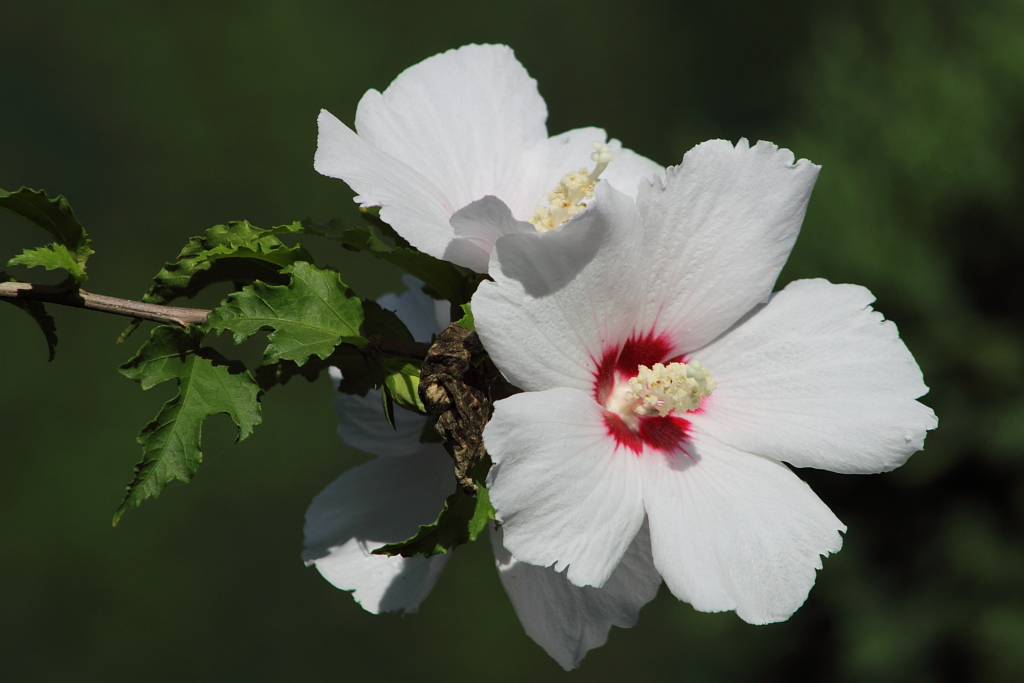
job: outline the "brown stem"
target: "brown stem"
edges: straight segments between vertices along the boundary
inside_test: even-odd
[[[53,286],[19,282],[0,282],[0,298],[17,299],[42,302],[93,310],[166,324],[177,325],[184,328],[205,322],[211,311],[204,309],[183,308],[159,305],[95,294],[61,285]]]
[[[184,328],[205,322],[212,311],[205,309],[184,308],[153,304],[96,294],[64,285],[43,285],[20,282],[0,282],[0,298],[17,299],[56,304],[98,311],[165,324],[177,325]],[[370,337],[370,344],[378,351],[386,355],[421,360],[426,358],[431,345],[426,343],[410,342],[375,336]]]

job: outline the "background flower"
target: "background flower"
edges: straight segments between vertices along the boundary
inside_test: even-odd
[[[485,273],[490,249],[501,234],[536,231],[528,221],[538,207],[544,207],[563,176],[583,168],[594,170],[594,143],[606,143],[606,132],[597,128],[579,128],[549,138],[546,127],[547,109],[534,81],[506,45],[469,45],[428,58],[402,72],[383,93],[370,89],[360,101],[355,118],[356,134],[327,111],[321,111],[315,167],[320,173],[346,181],[359,195],[356,199],[364,206],[381,206],[381,217],[419,250]],[[654,178],[662,168],[613,140],[609,144],[613,159],[600,177],[633,195],[641,178]]]
[[[418,526],[432,522],[455,487],[452,459],[440,443],[419,443],[427,418],[397,409],[393,428],[382,413],[380,391],[370,390],[366,396],[339,394],[333,399],[339,416],[338,434],[347,445],[381,456],[345,472],[315,497],[306,513],[304,559],[336,587],[353,592],[353,598],[369,612],[417,612],[453,553],[408,558],[373,555],[372,550],[385,544],[398,542],[414,536]],[[573,586],[564,574],[519,562],[503,547],[500,530],[491,530],[491,542],[500,579],[527,634],[566,670],[577,667],[588,651],[605,643],[611,626],[633,627],[640,608],[654,597],[662,580],[645,559],[651,553],[647,531],[642,529],[602,589]],[[409,329],[417,340],[427,341],[441,329],[442,315],[433,324],[425,313],[435,311],[434,301],[421,292],[415,278],[402,278],[411,290],[398,297],[391,295],[378,301],[382,306],[396,311],[401,319],[420,321]]]

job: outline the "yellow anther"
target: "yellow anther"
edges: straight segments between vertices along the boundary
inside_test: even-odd
[[[558,186],[548,196],[548,205],[538,207],[529,220],[538,232],[550,231],[564,224],[585,207],[588,200],[593,198],[595,186],[601,174],[612,159],[612,154],[608,145],[604,143],[594,142],[595,152],[591,154],[591,160],[596,163],[595,169],[589,172],[584,167],[573,173],[566,174],[562,177]]]
[[[711,395],[717,386],[707,370],[696,359],[688,363],[673,362],[668,364],[656,363],[651,367],[640,365],[637,376],[628,381],[629,389],[624,398],[631,404],[636,415],[657,415],[664,416],[674,410],[682,412],[696,410],[700,405],[703,397]]]

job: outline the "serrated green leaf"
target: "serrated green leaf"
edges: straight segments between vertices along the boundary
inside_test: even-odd
[[[254,372],[254,376],[261,390],[265,393],[273,387],[286,384],[294,377],[301,376],[311,383],[319,378],[320,374],[331,365],[333,356],[323,360],[314,358],[308,360],[304,365],[300,366],[291,361],[284,360],[271,364],[258,366]]]
[[[267,229],[258,228],[245,221],[235,221],[227,224],[214,226],[200,236],[191,238],[176,260],[167,264],[154,278],[154,285],[143,297],[144,302],[165,304],[182,297],[190,298],[207,286],[219,282],[232,282],[249,283],[257,279],[275,284],[285,284],[287,278],[278,274],[281,270],[299,261],[313,261],[308,252],[302,246],[288,247],[276,235],[303,231],[299,223]]]
[[[457,321],[457,324],[462,327],[471,330],[475,330],[475,322],[470,303],[470,301],[460,305],[463,315],[461,319]]]
[[[361,335],[368,339],[372,336],[386,337],[394,340],[413,342],[414,338],[406,326],[394,312],[383,308],[373,300],[363,300],[364,321],[360,331]]]
[[[84,228],[75,216],[66,198],[61,195],[51,200],[44,191],[23,187],[12,193],[0,189],[0,207],[21,216],[45,230],[61,245],[74,255],[75,260],[83,271],[87,257],[95,252],[89,247],[90,241]]]
[[[153,279],[155,284],[142,297],[143,302],[165,305],[179,298],[191,298],[210,285],[231,281],[239,286],[259,280],[273,284],[287,284],[288,278],[280,273],[282,269],[298,261],[312,261],[310,254],[300,244],[290,248],[278,239],[276,235],[306,232],[301,223],[295,223],[263,230],[245,221],[234,221],[210,228],[203,235],[191,238],[176,260],[168,263]],[[117,339],[119,344],[129,337],[142,321],[133,320]]]
[[[346,343],[361,347],[368,343],[360,333],[364,318],[362,302],[354,296],[335,271],[319,269],[306,262],[298,262],[281,272],[292,276],[287,286],[271,285],[258,281],[231,295],[211,313],[207,325],[211,330],[232,332],[237,344],[263,328],[270,331],[263,361],[268,364],[284,359],[293,361],[301,366],[311,355],[323,359],[329,356],[339,344]]]
[[[152,330],[149,340],[143,344],[133,357],[117,368],[122,375],[140,383],[144,391],[163,382],[177,378],[189,355],[194,353],[199,347],[198,335],[185,330],[169,326],[159,326]]]
[[[426,413],[425,408],[419,396],[418,391],[420,380],[420,368],[414,364],[397,359],[389,359],[385,364],[388,373],[384,378],[384,384],[392,400],[402,406],[421,413]]]
[[[201,444],[201,427],[206,418],[216,414],[226,413],[238,428],[238,441],[245,439],[261,421],[258,385],[242,364],[230,362],[214,350],[200,346],[196,335],[176,327],[161,326],[154,329],[150,338],[133,358],[120,367],[121,373],[141,383],[144,390],[174,378],[178,383],[178,394],[165,404],[155,419],[142,430],[137,440],[143,447],[143,458],[135,469],[135,476],[113,518],[115,526],[126,511],[150,497],[158,496],[172,479],[190,481],[202,459]]]
[[[84,282],[86,278],[81,266],[63,244],[54,243],[44,247],[23,250],[22,254],[9,259],[8,266],[19,265],[27,267],[42,267],[48,270],[61,269],[66,270],[75,281],[80,284]]]

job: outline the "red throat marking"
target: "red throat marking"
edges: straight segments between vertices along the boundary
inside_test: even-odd
[[[621,346],[610,347],[605,349],[594,373],[594,397],[603,407],[617,381],[624,381],[636,376],[640,365],[651,367],[656,363],[685,362],[683,356],[668,357],[674,346],[666,335],[650,332],[640,337],[632,336]],[[616,442],[617,446],[625,448],[638,455],[646,448],[664,452],[685,451],[685,443],[689,437],[690,421],[674,415],[663,416],[640,416],[638,430],[632,430],[619,415],[605,410],[604,419],[608,433]]]

